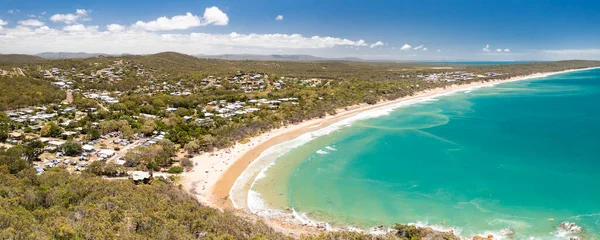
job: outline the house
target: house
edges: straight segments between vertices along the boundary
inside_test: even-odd
[[[58,141],[54,140],[56,141],[50,141],[49,140],[48,145],[54,147],[59,147],[61,146],[66,142],[62,141]]]
[[[107,149],[103,149],[99,151],[98,150],[98,155],[101,156],[111,157],[115,155],[117,153],[113,150]]]
[[[131,176],[131,178],[135,184],[143,183],[146,184],[150,184],[152,181],[153,176],[151,172],[138,171],[134,171]]]
[[[93,152],[95,149],[95,147],[91,145],[85,144],[87,145],[83,145],[82,148],[85,152]]]

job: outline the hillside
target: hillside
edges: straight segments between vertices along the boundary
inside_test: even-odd
[[[234,60],[243,60],[266,61],[364,61],[359,58],[327,58],[317,57],[309,55],[264,55],[242,54],[234,54],[212,55],[204,55],[200,54],[195,56],[199,58],[211,59]]]
[[[39,53],[34,56],[37,56],[46,59],[71,59],[84,58],[88,58],[100,56],[111,56],[111,54],[97,53],[74,52],[45,52],[43,53]]]
[[[45,60],[43,58],[36,56],[21,54],[0,54],[0,64],[22,64],[37,63],[42,62]]]

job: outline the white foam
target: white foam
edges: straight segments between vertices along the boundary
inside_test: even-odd
[[[320,149],[315,152],[318,154],[324,155],[330,153],[324,150]]]
[[[329,146],[327,146],[324,148],[330,151],[337,151],[337,149],[333,147]]]

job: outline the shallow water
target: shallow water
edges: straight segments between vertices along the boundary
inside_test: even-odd
[[[557,237],[556,226],[563,221],[575,222],[584,229],[584,237],[599,238],[600,229],[600,69],[549,76],[545,78],[500,84],[492,88],[483,88],[455,94],[397,109],[389,114],[370,119],[355,121],[351,125],[321,136],[300,141],[291,149],[272,154],[278,160],[254,182],[248,203],[251,209],[264,208],[285,209],[289,207],[313,219],[341,226],[351,225],[366,228],[382,224],[405,223],[417,223],[455,229],[463,235],[497,233],[503,229],[511,229],[517,239],[533,236],[545,239]],[[264,202],[256,204],[254,198],[259,195]]]

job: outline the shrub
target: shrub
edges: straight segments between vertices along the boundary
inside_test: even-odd
[[[171,167],[168,171],[168,173],[175,174],[179,174],[183,172],[183,167],[179,166],[175,166]]]

